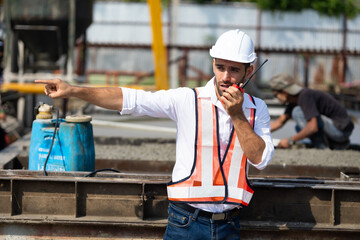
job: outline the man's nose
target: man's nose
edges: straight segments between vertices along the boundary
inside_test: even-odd
[[[226,70],[225,72],[224,70],[224,77],[223,75],[224,80],[229,81],[230,81],[231,77],[230,72]]]

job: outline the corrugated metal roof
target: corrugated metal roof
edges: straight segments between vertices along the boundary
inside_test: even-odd
[[[323,16],[312,10],[308,10],[297,13],[261,12],[261,39],[260,45],[267,48],[314,49],[324,49],[341,50],[343,39],[342,35],[343,19],[339,18]],[[259,10],[253,4],[213,4],[209,5],[187,4],[181,3],[177,10],[178,19],[177,38],[175,44],[197,46],[207,46],[213,43],[221,33],[229,29],[238,28],[242,29],[252,37],[256,44],[258,40],[256,32]],[[134,44],[151,44],[151,35],[149,11],[147,3],[104,2],[100,1],[94,4],[93,22],[87,32],[89,43]],[[360,51],[360,16],[347,22],[348,29],[356,32],[349,32],[347,36],[347,48],[352,51]],[[169,9],[165,8],[162,13],[164,42],[169,43],[168,29],[166,26],[169,22]]]

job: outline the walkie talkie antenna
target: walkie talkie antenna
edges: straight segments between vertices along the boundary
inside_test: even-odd
[[[243,84],[241,87],[243,90],[247,84],[251,79],[257,72],[268,60],[267,58],[254,72]],[[238,87],[240,84],[239,82]]]

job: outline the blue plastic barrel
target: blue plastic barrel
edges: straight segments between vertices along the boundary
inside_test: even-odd
[[[53,145],[46,167],[46,171],[94,171],[95,167],[95,153],[93,137],[93,130],[90,122],[92,117],[86,116],[77,117],[71,116],[65,119],[59,119],[59,126],[56,133]],[[55,127],[56,120],[42,119],[37,119],[33,121],[29,155],[29,170],[43,170],[45,162],[49,152]]]

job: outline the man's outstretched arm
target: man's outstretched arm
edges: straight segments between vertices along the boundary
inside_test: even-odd
[[[63,98],[76,97],[83,100],[98,106],[108,109],[121,111],[123,104],[123,96],[121,88],[111,87],[104,87],[100,88],[86,87],[74,86],[67,83],[59,79],[55,79],[51,80],[35,80],[35,83],[45,84],[45,94],[52,98]]]

